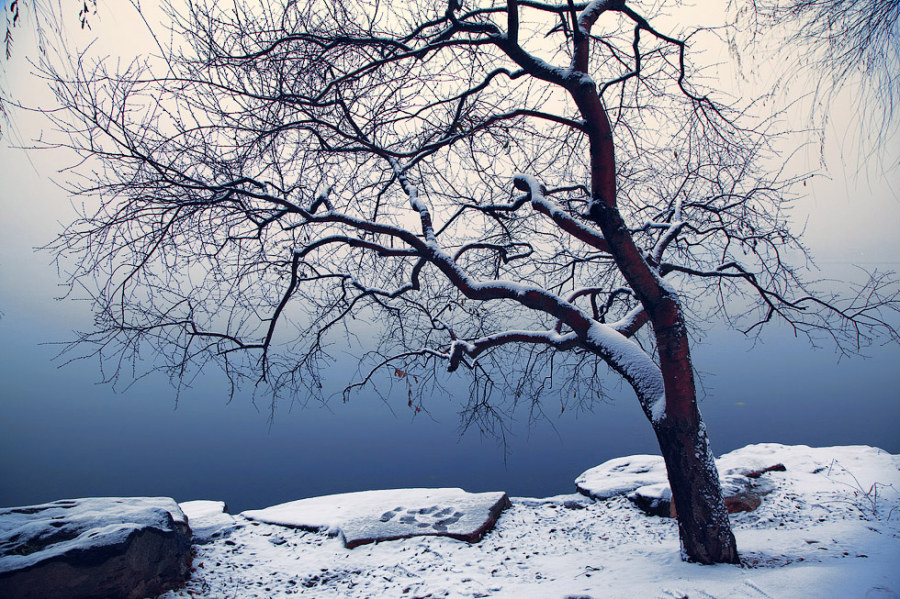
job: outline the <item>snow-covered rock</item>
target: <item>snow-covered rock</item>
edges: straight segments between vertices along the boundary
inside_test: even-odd
[[[644,485],[627,494],[628,499],[649,515],[665,517],[675,517],[675,511],[672,503],[671,492],[668,483],[658,483],[650,485]]]
[[[758,470],[781,462],[787,470],[764,473],[759,478],[773,487],[758,510],[731,515],[742,564],[710,567],[681,561],[677,522],[668,518],[647,517],[623,496],[597,502],[578,494],[541,498],[512,498],[512,505],[480,543],[472,544],[438,536],[417,537],[347,549],[339,538],[327,534],[250,521],[237,515],[235,530],[227,536],[196,547],[195,571],[185,587],[165,594],[161,599],[215,599],[238,596],[242,599],[370,599],[374,597],[422,597],[514,599],[581,597],[628,599],[648,597],[763,598],[830,597],[897,599],[900,595],[900,569],[896,568],[900,529],[900,457],[867,447],[814,447],[769,444],[753,446],[732,454],[748,456],[746,467]],[[754,471],[730,473],[747,478]]]
[[[530,507],[549,506],[556,507],[560,506],[566,509],[579,510],[586,509],[593,501],[580,494],[565,494],[541,498],[519,497],[511,498],[511,502]]]
[[[667,517],[676,516],[662,456],[638,455],[610,460],[585,472],[576,479],[576,487],[579,492],[590,497],[601,499],[624,495],[648,514]],[[761,444],[749,446],[722,456],[716,460],[726,506],[729,512],[751,511],[759,507],[763,496],[772,490],[773,484],[763,473],[785,471],[784,464],[771,464],[773,452],[785,447],[775,444]]]
[[[580,475],[575,482],[578,493],[597,499],[604,499],[627,494],[640,487],[667,482],[665,465],[662,456],[648,455],[634,455],[610,460],[588,470]]]
[[[7,599],[31,598],[54,599],[75,599],[99,597],[133,599],[155,596],[184,582],[189,575],[191,532],[184,514],[172,498],[93,498],[64,500],[38,505],[0,509],[0,597]]]
[[[263,509],[243,512],[242,516],[252,520],[315,531],[326,530],[334,534],[340,534],[348,548],[379,541],[407,538],[417,536],[445,536],[470,542],[477,542],[493,527],[502,511],[511,504],[504,492],[469,493],[457,488],[438,489],[405,489],[370,491],[333,495],[300,500]]]
[[[179,506],[186,516],[193,534],[193,543],[198,544],[207,543],[220,536],[227,534],[235,525],[234,517],[227,513],[227,508],[224,501],[195,500],[180,503]]]

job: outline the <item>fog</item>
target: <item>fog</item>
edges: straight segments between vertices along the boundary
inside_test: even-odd
[[[166,495],[181,499],[222,499],[239,510],[325,493],[410,486],[459,486],[471,491],[504,490],[513,495],[547,495],[572,491],[574,478],[582,471],[614,456],[657,452],[652,432],[629,389],[621,387],[612,403],[599,403],[592,412],[555,414],[544,421],[528,422],[527,413],[515,414],[507,444],[473,431],[460,432],[458,414],[466,387],[460,386],[455,397],[432,397],[425,403],[430,412],[413,416],[403,395],[384,401],[364,392],[345,404],[338,398],[327,406],[281,403],[271,413],[268,399],[243,390],[230,400],[226,381],[215,371],[205,375],[178,396],[166,378],[158,374],[105,385],[96,359],[68,363],[55,357],[74,331],[91,325],[90,305],[56,298],[65,292],[51,254],[34,249],[49,242],[76,213],[67,196],[51,179],[66,180],[61,169],[72,161],[60,152],[17,149],[42,133],[41,115],[16,112],[0,143],[0,481],[0,505],[15,505],[79,496],[116,495]],[[815,349],[783,327],[773,326],[757,341],[717,326],[703,333],[693,356],[703,384],[702,409],[716,454],[758,441],[817,445],[868,444],[899,453],[900,350],[893,346],[870,348],[867,357],[839,358],[830,346]],[[824,289],[862,275],[856,267],[896,270],[900,253],[900,204],[896,138],[875,149],[861,150],[855,122],[859,109],[851,89],[837,101],[841,116],[830,123],[823,143],[800,157],[797,168],[816,168],[824,156],[824,175],[809,182],[809,196],[799,204],[794,218],[806,227],[805,239],[819,264]],[[21,99],[47,100],[27,67],[28,41],[21,41],[21,55],[5,65],[4,85]]]

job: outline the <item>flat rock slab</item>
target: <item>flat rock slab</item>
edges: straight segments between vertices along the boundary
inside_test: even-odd
[[[597,499],[605,499],[626,494],[642,486],[668,482],[663,457],[654,455],[635,455],[612,459],[581,474],[575,481],[578,492],[584,495]]]
[[[189,575],[191,532],[184,514],[172,498],[93,498],[66,500],[38,505],[0,509],[0,597],[7,599],[31,598],[54,599],[76,599],[102,597],[113,599],[139,599],[160,594],[183,583]]]
[[[341,535],[346,546],[350,548],[369,543],[420,536],[445,536],[469,542],[477,542],[493,527],[503,510],[511,505],[507,496],[504,492],[468,493],[458,488],[436,489],[404,489],[369,491],[303,499],[263,509],[243,512],[243,517],[262,522],[318,531],[326,530]]]

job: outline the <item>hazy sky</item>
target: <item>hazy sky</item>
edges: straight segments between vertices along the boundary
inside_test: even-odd
[[[66,460],[91,460],[115,478],[138,467],[158,478],[180,461],[186,470],[180,475],[187,486],[190,471],[200,478],[229,474],[262,486],[274,484],[259,472],[258,461],[286,454],[295,456],[294,469],[310,468],[326,455],[365,489],[378,475],[402,485],[424,478],[428,463],[407,466],[396,457],[406,450],[388,437],[407,434],[417,453],[431,447],[433,471],[478,470],[486,486],[499,477],[527,477],[529,468],[561,469],[557,461],[575,462],[562,475],[566,480],[617,451],[613,446],[590,454],[606,435],[625,434],[630,441],[617,441],[618,452],[653,451],[652,434],[628,393],[625,405],[562,424],[564,444],[550,426],[523,433],[508,467],[494,444],[470,437],[462,444],[455,443],[456,425],[453,408],[441,411],[438,423],[411,423],[404,413],[396,419],[377,401],[303,415],[285,411],[270,433],[265,411],[257,412],[243,395],[226,409],[221,380],[203,381],[175,413],[171,390],[159,376],[136,385],[131,391],[114,397],[107,388],[91,385],[100,376],[93,361],[57,370],[51,360],[54,348],[38,344],[65,339],[73,328],[90,326],[90,313],[86,304],[55,300],[60,279],[49,254],[33,249],[49,242],[74,213],[68,199],[49,179],[64,180],[65,154],[11,149],[41,135],[41,116],[17,111],[0,144],[0,381],[0,481],[0,497],[39,497],[73,488],[79,477],[91,483],[72,492],[190,493],[178,482],[171,491],[105,484],[104,474]],[[748,354],[749,345],[724,331],[710,335],[722,345],[697,349],[696,362],[700,371],[731,371],[709,381],[712,396],[725,387],[734,391],[727,402],[704,406],[716,450],[755,440],[791,439],[802,443],[808,437],[790,435],[794,421],[782,414],[782,395],[801,399],[794,407],[811,422],[841,413],[841,402],[859,388],[873,403],[862,406],[863,398],[851,398],[863,416],[846,424],[853,432],[839,442],[865,442],[867,426],[880,443],[900,445],[895,431],[900,378],[894,366],[900,354],[894,349],[877,352],[875,361],[836,364],[831,352],[808,352],[803,343],[792,343],[784,331],[774,331],[769,341]],[[822,277],[842,277],[854,271],[849,264],[897,270],[900,258],[900,174],[897,136],[875,150],[859,150],[857,116],[868,108],[856,105],[853,90],[848,88],[835,103],[835,117],[827,130],[821,153],[826,159],[822,177],[812,180],[794,215],[807,226],[805,240],[823,268]],[[36,55],[26,16],[16,35],[14,60],[4,63],[2,88],[24,102],[38,104],[47,100],[41,82],[30,76],[27,59]],[[92,27],[102,36],[94,52],[131,54],[142,45],[142,24],[119,12],[124,6],[101,3]],[[817,169],[821,149],[814,143],[796,158],[796,168]],[[729,428],[735,406],[760,401],[768,411],[756,411]],[[734,93],[754,88],[748,82],[727,82]],[[756,439],[754,426],[768,427],[770,438]],[[40,488],[31,495],[13,490],[12,486]],[[727,429],[730,438],[715,445],[717,432]],[[567,445],[563,454],[537,447]],[[206,488],[225,492],[221,479]],[[130,453],[121,448],[138,443],[143,449]],[[384,431],[369,430],[375,422],[386,422]],[[76,24],[70,37],[84,43]],[[49,477],[56,477],[62,486],[46,486]],[[311,487],[290,487],[295,494]],[[344,438],[357,439],[355,449]],[[436,484],[456,484],[443,478]],[[828,385],[833,395],[816,384]]]

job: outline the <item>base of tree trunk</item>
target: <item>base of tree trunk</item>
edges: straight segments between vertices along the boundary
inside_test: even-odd
[[[727,511],[724,502],[718,474],[709,445],[704,425],[696,411],[696,419],[665,418],[654,427],[666,466],[673,500],[676,510],[683,556],[685,560],[704,564],[725,563],[739,563],[735,539],[731,529]]]

